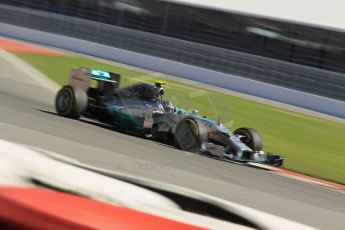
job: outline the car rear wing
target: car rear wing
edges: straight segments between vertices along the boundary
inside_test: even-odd
[[[114,84],[116,89],[119,85],[121,76],[118,74],[113,73],[108,71],[93,69],[81,67],[80,68],[71,70],[69,84],[70,85],[76,86],[81,88],[85,91],[87,91],[90,85],[91,80],[93,80],[107,82]]]

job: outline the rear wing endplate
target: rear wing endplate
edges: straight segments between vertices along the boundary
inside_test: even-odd
[[[69,84],[70,85],[76,86],[81,88],[85,91],[87,91],[90,85],[91,80],[102,81],[112,83],[114,84],[116,88],[119,86],[121,75],[117,74],[111,72],[100,70],[86,68],[80,67],[81,68],[71,70]]]

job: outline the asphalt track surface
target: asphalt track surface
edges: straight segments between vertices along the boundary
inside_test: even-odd
[[[22,71],[0,57],[0,138],[17,143],[34,146],[64,155],[94,166],[157,180],[189,188],[273,214],[321,229],[344,229],[345,223],[345,194],[314,185],[305,183],[264,171],[215,160],[177,150],[163,144],[115,131],[105,125],[85,119],[81,120],[73,120],[60,117],[56,115],[53,107],[54,93],[46,89],[31,79]]]

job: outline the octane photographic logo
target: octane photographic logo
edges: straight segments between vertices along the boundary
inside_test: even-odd
[[[171,163],[169,162],[158,162],[140,161],[135,161],[130,163],[128,162],[118,162],[115,166],[116,169],[120,171],[127,170],[154,170],[165,171],[170,169],[173,167]]]
[[[191,157],[189,156],[196,155],[194,153],[186,151],[183,151],[183,152],[186,157]]]

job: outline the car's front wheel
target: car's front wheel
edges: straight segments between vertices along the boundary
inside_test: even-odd
[[[254,151],[262,151],[263,146],[263,142],[261,137],[259,133],[254,129],[250,128],[240,128],[234,131],[235,136],[236,135],[240,135],[241,137],[241,141],[243,142],[250,148]]]
[[[55,99],[55,106],[57,113],[61,116],[62,116],[75,119],[79,118],[86,110],[88,105],[88,98],[84,90],[81,89],[81,88],[69,85],[65,85],[67,86],[62,87],[58,92]]]
[[[201,143],[207,141],[207,133],[205,129],[201,123],[194,119],[190,118],[185,118],[180,121],[176,126],[174,134],[175,146],[179,149],[192,152],[199,152]]]

